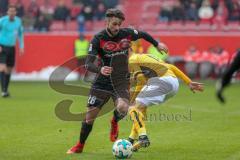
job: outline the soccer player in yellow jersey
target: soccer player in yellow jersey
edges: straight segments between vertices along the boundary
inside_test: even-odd
[[[148,54],[132,54],[129,59],[129,67],[131,74],[131,82],[136,82],[135,88],[133,92],[131,92],[131,99],[132,105],[129,110],[130,116],[133,122],[131,133],[129,137],[129,141],[133,144],[134,140],[138,139],[138,142],[133,145],[133,150],[136,150],[141,147],[147,147],[151,144],[148,138],[144,121],[144,117],[146,116],[147,107],[153,105],[160,104],[164,102],[168,99],[172,97],[177,93],[179,86],[178,78],[180,78],[184,83],[188,85],[193,92],[198,91],[203,91],[203,83],[194,82],[175,66],[171,64],[166,63]]]

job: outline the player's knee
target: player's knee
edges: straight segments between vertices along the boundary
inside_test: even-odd
[[[135,106],[129,106],[128,111],[128,113],[131,113],[135,108]]]
[[[91,124],[93,124],[96,118],[96,116],[91,115],[87,115],[85,121],[86,123],[90,125]]]
[[[91,125],[94,123],[94,119],[86,119],[85,123],[86,121],[86,124]]]
[[[145,112],[147,108],[144,106],[138,106],[137,109],[141,112]]]
[[[125,115],[127,114],[129,106],[127,103],[119,103],[117,106],[117,108],[120,114]]]
[[[128,101],[121,99],[119,99],[117,103],[117,108],[120,114],[125,115],[127,114],[129,108],[129,104]]]
[[[0,63],[0,72],[7,72],[7,69],[5,65],[1,65]]]
[[[85,121],[86,124],[92,125],[94,123],[95,119],[96,118],[89,118],[87,117]]]

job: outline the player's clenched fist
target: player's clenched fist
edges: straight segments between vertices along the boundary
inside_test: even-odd
[[[160,42],[160,44],[159,42],[157,48],[160,53],[163,51],[163,52],[168,53],[168,48],[165,44]]]
[[[112,67],[107,66],[103,66],[101,69],[101,74],[105,75],[106,76],[110,75],[111,74],[113,69],[112,68]]]

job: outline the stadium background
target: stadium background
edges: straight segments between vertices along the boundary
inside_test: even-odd
[[[56,1],[44,0],[33,1],[29,0],[10,0],[9,3],[18,4],[24,7],[24,12],[20,15],[23,19],[25,27],[25,55],[17,58],[16,72],[28,72],[38,71],[49,66],[56,66],[61,64],[73,56],[74,56],[74,41],[77,39],[79,31],[85,34],[89,41],[94,34],[104,28],[104,16],[96,17],[102,12],[103,14],[108,7],[117,7],[123,10],[127,19],[124,23],[124,27],[133,26],[136,28],[144,30],[150,33],[155,37],[166,43],[170,50],[170,56],[178,56],[183,57],[189,46],[194,45],[202,52],[208,50],[208,48],[218,45],[227,50],[231,57],[240,46],[239,42],[240,38],[240,33],[239,18],[232,20],[231,15],[236,15],[229,13],[239,11],[239,1],[235,0],[226,1],[222,0],[212,0],[208,1],[214,12],[213,16],[206,19],[198,17],[199,11],[205,0],[196,0],[194,1],[188,0],[133,0],[129,1],[125,0],[93,0],[89,1],[65,0]],[[40,15],[48,17],[49,25],[47,28],[38,29],[34,28],[34,24]],[[69,12],[61,20],[54,15],[54,11],[58,6],[59,2],[63,4]],[[196,4],[197,16],[192,18],[188,16],[187,10],[193,2]],[[161,11],[170,6],[173,13],[170,18],[161,14]],[[218,16],[216,12],[222,5],[225,11]],[[143,41],[142,45],[145,53],[149,44]],[[230,4],[238,4],[238,8],[233,10]],[[98,6],[104,4],[103,10],[99,11]],[[90,11],[86,11],[86,7],[91,7]],[[84,20],[79,21],[79,17],[83,17]],[[80,22],[82,26],[78,27]],[[240,13],[237,12],[238,18]],[[186,10],[184,14],[184,9]]]
[[[57,160],[61,159],[108,160],[114,159],[111,152],[112,144],[109,140],[109,123],[112,113],[107,114],[97,119],[92,133],[89,137],[84,153],[80,155],[66,155],[66,151],[79,139],[80,122],[69,122],[63,121],[56,117],[54,111],[56,104],[65,99],[74,100],[70,110],[75,113],[85,112],[87,97],[62,94],[55,92],[47,82],[12,81],[10,87],[11,97],[7,99],[0,98],[0,160],[27,159],[35,160],[42,159]],[[179,92],[174,98],[162,105],[149,109],[149,114],[156,118],[147,123],[149,137],[152,143],[150,147],[133,155],[132,160],[157,160],[161,159],[178,160],[201,160],[205,159],[218,160],[240,160],[240,129],[239,92],[240,86],[237,82],[226,90],[225,95],[228,103],[223,106],[217,101],[215,95],[215,79],[200,81],[205,83],[205,92],[197,94],[192,94],[187,86],[181,84]],[[117,7],[121,8],[126,14],[127,19],[123,26],[132,25],[139,29],[146,30],[156,38],[158,38],[167,44],[170,50],[170,57],[179,56],[183,58],[188,47],[193,44],[197,46],[201,52],[215,45],[220,45],[233,55],[240,46],[240,32],[239,19],[235,20],[225,15],[217,20],[213,18],[201,20],[197,19],[185,21],[181,20],[169,20],[165,17],[159,21],[160,8],[166,5],[177,5],[177,0],[102,0],[108,4],[113,1],[117,1]],[[66,21],[52,20],[48,31],[34,29],[33,24],[36,17],[37,10],[28,10],[31,0],[22,0],[25,11],[23,18],[25,27],[25,54],[21,57],[18,53],[15,75],[21,74],[20,79],[13,75],[13,80],[33,80],[27,74],[34,75],[38,72],[51,66],[58,66],[74,56],[74,42],[78,37],[79,29],[76,17],[68,17]],[[91,19],[84,22],[84,33],[89,41],[98,30],[104,29],[104,21]],[[131,128],[131,124],[128,119],[120,122],[120,138],[127,138]],[[79,5],[74,4],[72,0],[65,0],[66,6],[71,10],[71,14],[76,15],[79,11]],[[50,14],[58,4],[57,0],[50,0]],[[34,6],[41,9],[46,0],[36,0]],[[98,0],[78,0],[84,3],[95,4]],[[176,120],[173,116],[186,116],[187,119]],[[147,52],[148,43],[142,41],[143,49]],[[221,0],[210,0],[211,4],[216,3],[220,4]],[[228,0],[227,2],[239,3],[239,0]],[[44,76],[49,76],[52,70],[48,70]],[[160,113],[165,115],[164,120],[159,117]],[[72,84],[86,85],[78,81]],[[0,0],[0,9],[3,2],[7,0]],[[184,60],[180,66],[183,70]],[[181,0],[181,4],[189,1]],[[13,3],[18,0],[8,0]],[[240,11],[233,14],[239,15]],[[35,80],[40,80],[37,75]],[[201,0],[195,2],[202,2]]]

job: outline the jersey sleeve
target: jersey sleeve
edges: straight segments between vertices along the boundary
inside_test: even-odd
[[[169,69],[171,69],[177,77],[183,80],[185,84],[187,84],[188,85],[191,81],[191,79],[180,70],[175,66],[170,64],[169,65]]]
[[[85,64],[85,68],[89,71],[95,73],[99,73],[101,69],[101,68],[95,65],[94,62],[97,58],[97,56],[99,52],[100,47],[98,46],[100,45],[99,42],[98,38],[95,36],[92,40],[89,46],[88,56],[87,56]]]
[[[18,36],[20,48],[23,49],[24,47],[24,29],[22,23],[22,22],[20,19],[20,24],[18,32]]]
[[[100,49],[99,45],[100,45],[99,39],[95,36],[91,41],[89,47],[89,49],[88,54],[91,55],[96,55],[94,56],[98,55],[99,49]]]
[[[134,29],[130,29],[129,27],[128,31],[131,35],[132,36],[132,40],[135,41],[139,39],[143,39],[154,45],[156,47],[158,46],[158,42],[149,34],[147,32],[141,31]]]

